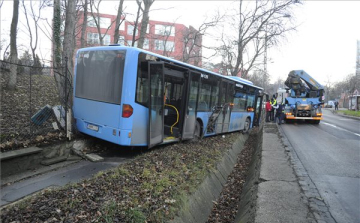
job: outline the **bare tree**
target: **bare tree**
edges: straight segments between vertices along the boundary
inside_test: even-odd
[[[18,58],[17,57],[17,46],[16,42],[17,38],[17,32],[18,16],[19,4],[19,0],[14,0],[13,5],[13,14],[11,26],[10,39],[10,60],[12,64],[11,63],[10,70],[10,78],[8,84],[8,89],[13,91],[16,87],[17,75],[17,66],[14,64],[17,63]]]
[[[132,38],[132,42],[131,46],[135,46],[135,42],[137,41],[136,37],[138,32],[138,23],[140,16],[141,8],[141,4],[138,4],[138,8],[135,20],[133,24],[133,31]]]
[[[97,2],[94,0],[90,0],[90,9],[92,18],[92,22],[94,23],[96,28],[97,28],[100,45],[104,45],[104,39],[106,36],[111,26],[115,21],[111,21],[108,27],[101,27],[102,25],[100,14],[100,5],[102,0],[98,0]],[[106,28],[106,29],[105,33],[102,33],[101,30],[102,28]],[[94,13],[94,9],[96,10]]]
[[[37,48],[39,35],[38,34],[39,21],[41,17],[41,11],[49,4],[49,0],[43,0],[38,2],[37,14],[36,11],[35,13],[33,2],[31,1],[29,2],[30,14],[28,14],[28,10],[26,5],[25,4],[25,0],[23,0],[22,3],[24,13],[26,21],[26,26],[28,31],[29,37],[29,45],[31,49],[33,61],[35,64],[36,58],[36,50]],[[30,17],[32,21],[32,26],[30,23]]]
[[[52,33],[53,39],[53,54],[52,52],[53,58],[53,67],[58,68],[62,67],[61,66],[61,54],[62,50],[61,49],[62,45],[61,40],[61,13],[60,0],[54,0],[53,17]],[[55,77],[56,79],[56,74]]]
[[[88,0],[84,0],[83,9],[83,22],[81,26],[81,33],[80,46],[81,48],[85,47],[85,37],[87,25],[88,7]]]
[[[139,1],[141,0],[136,0],[137,3],[139,7],[142,11],[142,18],[141,23],[140,34],[137,46],[139,48],[143,48],[144,41],[146,34],[147,27],[149,22],[149,13],[151,5],[153,4],[155,0],[147,0]],[[144,4],[144,8],[141,7],[142,1]]]
[[[114,39],[114,43],[117,44],[119,40],[119,30],[121,25],[124,21],[125,19],[125,15],[122,19],[123,13],[123,6],[124,0],[120,0],[119,3],[119,4],[117,12],[117,16],[115,22],[115,28]]]
[[[213,48],[224,58],[224,62],[231,71],[231,75],[235,76],[241,73],[245,79],[250,70],[258,67],[261,63],[259,60],[261,55],[264,55],[266,49],[278,44],[281,38],[286,33],[296,28],[292,27],[287,27],[284,17],[290,17],[291,13],[291,7],[299,1],[288,0],[284,1],[263,0],[259,0],[248,2],[252,7],[243,8],[244,1],[240,0],[238,10],[235,15],[230,15],[228,23],[231,24],[232,31],[235,31],[236,35],[231,36],[228,32],[223,32],[219,39],[222,43],[220,47]]]

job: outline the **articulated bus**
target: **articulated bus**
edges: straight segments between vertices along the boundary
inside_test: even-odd
[[[92,136],[124,146],[144,146],[150,148],[156,145],[208,136],[235,131],[247,131],[260,121],[262,102],[262,88],[254,86],[253,82],[237,77],[224,76],[182,62],[136,48],[116,45],[85,48],[78,50],[76,57],[73,112],[77,130],[88,135]]]

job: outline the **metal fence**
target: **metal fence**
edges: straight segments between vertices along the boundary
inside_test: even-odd
[[[66,126],[66,113],[71,104],[69,100],[72,95],[72,76],[68,69],[67,62],[64,67],[57,69],[50,67],[37,67],[11,63],[7,61],[0,60],[1,101],[0,112],[0,147],[2,151],[28,146],[34,144],[48,143],[52,141],[63,140],[66,138],[65,132]],[[17,68],[17,78],[15,90],[8,90],[8,84],[10,76],[10,66],[14,64]]]

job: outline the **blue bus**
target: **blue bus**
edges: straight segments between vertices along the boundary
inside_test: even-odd
[[[204,137],[218,134],[236,131],[247,131],[260,122],[262,95],[262,88],[256,86],[251,82],[242,78],[225,76],[137,48],[115,45],[79,49],[76,55],[73,110],[77,130],[88,135],[92,136],[124,146],[145,146],[149,148],[161,144]]]

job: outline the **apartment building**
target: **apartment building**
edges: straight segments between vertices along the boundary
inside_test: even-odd
[[[202,36],[192,27],[187,27],[182,24],[167,22],[150,20],[148,24],[144,41],[143,49],[197,66],[201,66],[202,64],[201,56]],[[87,24],[84,37],[87,46],[100,46],[102,38],[102,45],[114,44],[115,24],[116,16],[107,14],[99,14],[94,18],[90,12],[87,16]],[[139,23],[136,28],[133,23],[125,20],[121,24],[119,30],[119,35],[118,44],[137,47],[137,41],[139,38],[141,24]],[[79,49],[81,45],[81,28],[84,21],[84,13],[80,11],[79,15],[78,26],[78,34],[76,40],[76,45]],[[134,40],[134,44],[133,41],[134,29],[136,29]],[[98,28],[97,23],[100,27],[100,33]]]

